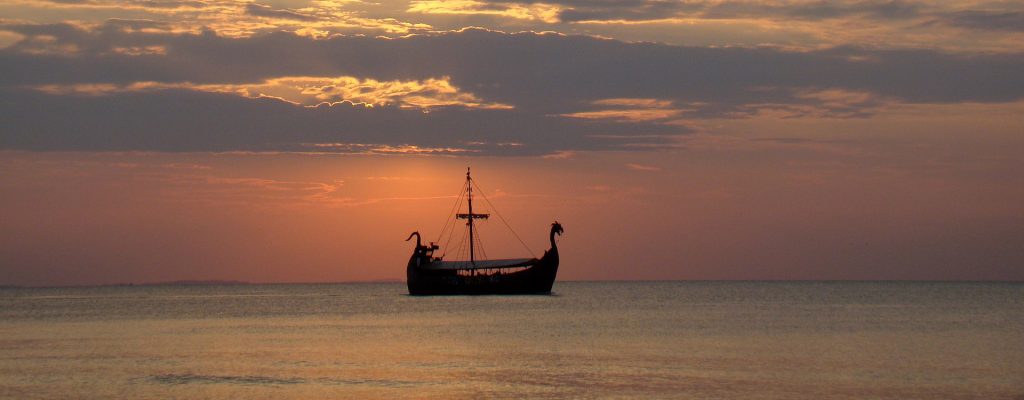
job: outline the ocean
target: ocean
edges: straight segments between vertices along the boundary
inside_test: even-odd
[[[553,296],[410,297],[402,283],[237,285],[233,286],[126,286],[0,290],[0,397],[8,399],[89,399],[540,398],[805,399],[1024,399],[1024,284],[1002,283],[873,282],[556,282]]]

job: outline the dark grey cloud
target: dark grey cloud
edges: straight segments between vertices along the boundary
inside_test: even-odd
[[[163,1],[159,0],[132,0],[127,2],[129,4],[149,8],[176,9],[177,8],[191,8],[202,9],[210,6],[210,3],[202,1],[178,0],[167,0]]]
[[[448,76],[460,87],[494,101],[509,103],[521,108],[544,108],[551,112],[564,112],[570,103],[617,97],[661,98],[688,101],[740,103],[784,100],[779,94],[793,88],[834,88],[869,92],[915,102],[1008,101],[1021,97],[1023,80],[1018,72],[1024,63],[1024,54],[960,55],[928,50],[875,50],[844,47],[804,53],[765,48],[705,48],[622,42],[588,37],[530,33],[510,34],[474,29],[434,35],[418,35],[397,39],[340,35],[321,41],[283,32],[238,39],[221,37],[212,33],[172,35],[121,31],[110,27],[87,31],[66,24],[17,26],[8,28],[25,35],[46,35],[56,37],[56,42],[84,49],[79,56],[22,53],[26,40],[0,51],[0,85],[10,87],[59,83],[126,83],[142,81],[212,83],[249,83],[282,76],[353,76],[385,80],[414,79]],[[117,46],[164,46],[167,55],[128,56],[109,52]]]
[[[160,9],[198,8],[205,8],[211,4],[203,1],[189,0],[122,0],[119,4],[127,6],[131,6]],[[42,3],[49,3],[71,5],[110,5],[110,3],[93,0],[36,0]]]
[[[817,20],[851,17],[857,17],[882,20],[915,18],[928,8],[924,3],[904,0],[874,0],[843,2],[825,1],[803,2],[765,2],[731,1],[714,2],[700,1],[638,0],[610,0],[596,1],[574,0],[538,1],[484,0],[489,4],[507,5],[517,3],[542,3],[558,5],[564,9],[559,16],[561,20],[569,22],[589,20],[628,20],[632,21],[655,20],[669,18],[698,18],[717,19],[750,18]]]
[[[568,8],[562,10],[559,14],[559,19],[566,22],[573,22],[587,20],[649,20],[667,18],[689,15],[697,15],[705,10],[707,6],[699,3],[662,1],[631,1],[590,3],[574,2],[566,3],[561,5]]]
[[[29,90],[0,91],[0,118],[5,124],[0,130],[0,148],[42,151],[290,151],[365,151],[364,147],[313,147],[317,143],[361,144],[394,146],[409,145],[432,148],[461,148],[470,153],[489,154],[544,154],[564,150],[603,150],[626,147],[660,145],[669,141],[669,135],[687,133],[688,129],[654,124],[595,124],[582,120],[541,115],[513,110],[476,110],[451,107],[433,109],[430,113],[393,107],[367,108],[345,104],[312,108],[296,106],[272,99],[251,99],[230,95],[178,90],[138,93],[124,93],[100,97],[51,95]]]
[[[875,19],[909,19],[919,16],[925,7],[921,3],[897,0],[887,1],[867,1],[838,3],[833,1],[821,1],[809,3],[803,3],[789,7],[780,7],[776,8],[778,14],[796,18],[815,19],[821,19],[840,18],[850,16],[857,16]]]
[[[57,4],[72,4],[79,5],[94,4],[95,2],[91,0],[48,0],[48,3],[49,2]]]
[[[689,129],[660,120],[626,121],[619,119],[569,118],[566,114],[600,111],[609,107],[594,104],[601,99],[626,98],[661,99],[677,109],[689,109],[677,118],[744,117],[763,107],[792,107],[796,116],[817,108],[816,116],[865,117],[887,102],[939,103],[1012,101],[1024,98],[1024,54],[959,55],[927,50],[873,50],[848,47],[806,52],[761,48],[698,48],[535,33],[509,34],[473,29],[456,32],[391,39],[357,36],[339,36],[318,40],[287,33],[275,33],[245,38],[226,38],[211,34],[157,34],[120,29],[114,24],[93,30],[58,24],[7,26],[28,38],[0,51],[0,84],[3,107],[2,148],[34,149],[183,150],[298,150],[297,143],[345,142],[446,147],[471,142],[520,142],[525,146],[481,151],[539,153],[563,150],[624,148],[665,143],[669,135],[687,133]],[[133,82],[252,83],[285,76],[354,77],[387,81],[448,77],[453,85],[486,101],[512,105],[514,110],[480,110],[452,106],[435,109],[431,113],[389,107],[369,109],[359,107],[305,108],[275,100],[175,90],[90,96],[44,94],[28,88],[56,84],[129,84]],[[53,36],[56,42],[81,49],[73,55],[37,53],[27,47],[35,35]],[[162,46],[166,54],[125,55],[110,50],[116,47]],[[865,98],[823,104],[822,91],[856,93]]]
[[[318,19],[317,17],[285,9],[276,9],[270,6],[253,3],[249,3],[245,9],[247,14],[255,16],[274,18],[288,19],[300,21],[314,21]]]
[[[970,10],[946,14],[934,21],[939,22],[952,26],[969,29],[997,31],[1018,32],[1024,32],[1024,12],[1015,11],[1010,12],[975,11]]]
[[[556,4],[562,8],[558,19],[565,22],[624,20],[629,21],[649,21],[673,18],[714,19],[766,19],[780,21],[792,20],[801,21],[827,21],[853,18],[880,22],[918,22],[924,25],[941,24],[965,29],[987,31],[1018,32],[1024,31],[1024,12],[1010,8],[1004,9],[957,9],[962,5],[908,0],[891,0],[780,2],[725,1],[717,2],[695,1],[637,0],[557,0],[553,1],[483,0],[490,8],[507,7],[513,4],[530,3]]]
[[[145,29],[168,30],[172,29],[173,26],[170,22],[145,19],[118,19],[109,19],[104,23],[99,32],[115,32],[127,30],[141,30]],[[78,29],[83,33],[86,31]]]

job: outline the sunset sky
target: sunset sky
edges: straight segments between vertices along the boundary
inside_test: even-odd
[[[469,165],[485,193],[536,255],[544,251],[551,221],[562,222],[560,280],[651,279],[853,279],[1024,280],[1024,1],[768,1],[556,0],[548,2],[488,0],[363,1],[359,0],[5,0],[0,3],[0,285],[75,285],[218,279],[258,282],[324,282],[402,279],[412,246],[404,240],[413,229],[436,241]],[[482,223],[481,236],[493,257],[530,256],[496,219]]]

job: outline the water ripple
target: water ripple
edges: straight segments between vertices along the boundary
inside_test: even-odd
[[[165,374],[152,376],[151,379],[159,383],[171,385],[198,384],[230,384],[253,385],[288,385],[305,383],[306,381],[300,378],[283,378],[260,376],[227,376],[205,375],[183,374]]]
[[[396,388],[416,386],[425,382],[420,382],[385,379],[345,379],[323,378],[304,379],[295,377],[289,378],[261,376],[201,375],[191,374],[162,374],[148,377],[153,381],[161,384],[172,385],[201,384],[225,384],[248,385],[285,385],[308,384],[335,385],[359,385]]]

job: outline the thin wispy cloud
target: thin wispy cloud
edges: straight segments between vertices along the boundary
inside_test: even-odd
[[[624,165],[631,170],[637,171],[650,172],[659,171],[662,169],[656,166],[636,163],[628,163]]]

